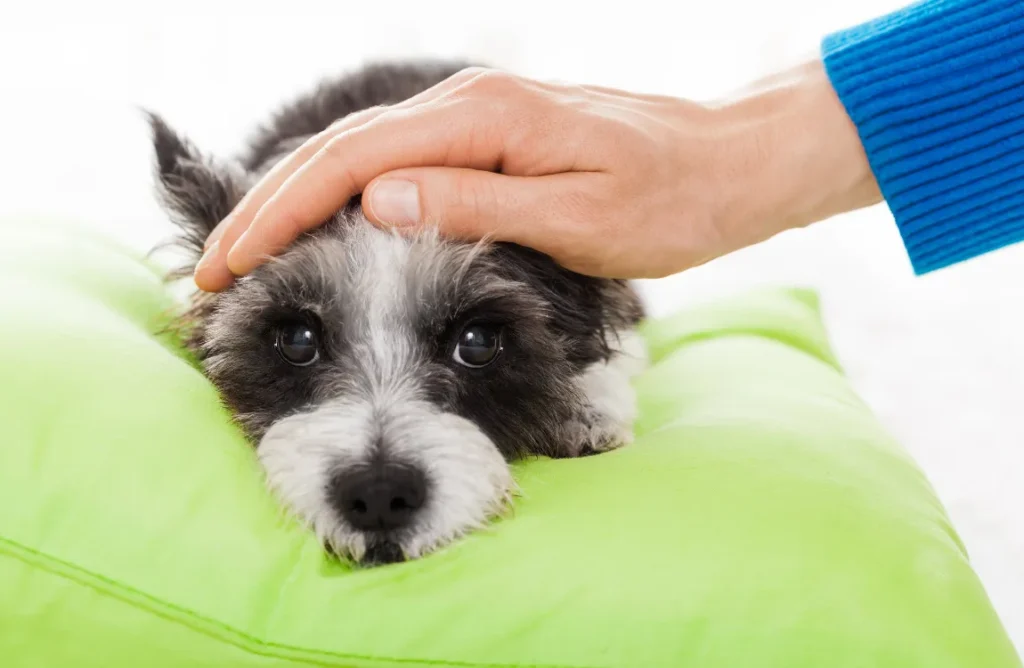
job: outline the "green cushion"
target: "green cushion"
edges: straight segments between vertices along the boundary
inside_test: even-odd
[[[418,562],[357,571],[326,557],[315,539],[284,514],[265,488],[252,452],[221,408],[214,390],[170,335],[157,334],[174,303],[152,269],[112,243],[30,220],[0,226],[0,664],[8,668],[245,666],[646,668],[845,667],[1010,668],[1021,665],[940,503],[921,472],[852,391],[830,350],[813,292],[770,289],[694,309],[645,326],[654,366],[636,381],[642,408],[634,446],[582,460],[535,460],[516,466],[524,493],[510,518]]]

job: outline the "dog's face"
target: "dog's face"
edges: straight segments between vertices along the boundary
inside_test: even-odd
[[[631,328],[640,317],[640,304],[626,283],[585,278],[562,269],[545,256],[511,245],[469,245],[426,233],[413,237],[382,231],[365,220],[356,205],[349,207],[226,291],[201,301],[193,311],[194,341],[208,375],[254,444],[272,490],[335,552],[365,563],[383,563],[418,557],[482,525],[501,511],[515,489],[508,462],[522,456],[572,457],[616,447],[630,441],[634,404],[629,378],[643,364],[643,352]],[[177,215],[219,208],[195,199],[225,192],[228,176],[193,160],[189,178],[163,178],[163,199]]]

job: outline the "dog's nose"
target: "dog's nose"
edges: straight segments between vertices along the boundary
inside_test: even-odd
[[[331,482],[332,501],[345,520],[355,528],[362,531],[388,531],[398,529],[408,524],[416,513],[424,505],[426,494],[426,478],[420,469],[408,465],[390,464],[355,468],[339,472]]]

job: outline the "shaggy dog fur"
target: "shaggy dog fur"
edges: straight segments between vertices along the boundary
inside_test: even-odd
[[[573,457],[607,450],[630,442],[635,403],[629,379],[644,365],[644,352],[633,329],[643,315],[640,300],[627,282],[586,277],[564,269],[542,254],[511,244],[469,244],[448,240],[431,231],[412,238],[382,231],[364,220],[356,197],[321,226],[221,294],[197,294],[184,319],[192,347],[235,418],[253,442],[269,484],[288,508],[316,532],[328,549],[364,564],[388,563],[421,556],[482,525],[502,510],[515,489],[507,461],[526,456]],[[192,259],[176,276],[189,276],[210,232],[266,170],[305,139],[356,110],[399,102],[462,70],[462,63],[415,62],[372,65],[327,82],[284,107],[253,135],[242,155],[222,161],[205,155],[153,113],[149,117],[155,153],[156,187],[163,206],[182,232],[179,243]]]

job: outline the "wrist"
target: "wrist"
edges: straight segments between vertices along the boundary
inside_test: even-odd
[[[735,176],[729,180],[719,221],[723,234],[739,239],[744,246],[757,243],[788,229],[803,227],[836,215],[878,203],[882,198],[856,129],[835,92],[819,59],[799,66],[757,83],[736,98],[718,105],[713,111],[733,148],[724,153],[737,162],[728,170]]]

